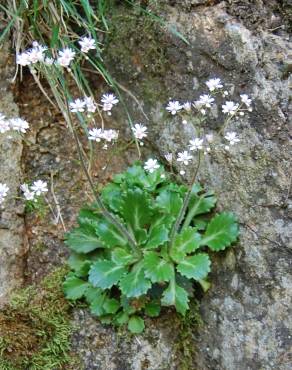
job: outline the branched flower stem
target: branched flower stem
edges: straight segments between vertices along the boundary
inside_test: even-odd
[[[196,180],[198,172],[200,167],[201,161],[201,151],[199,151],[198,158],[197,166],[193,176],[191,182],[189,189],[184,199],[183,204],[181,208],[178,216],[171,230],[170,235],[170,239],[169,248],[171,249],[173,245],[175,237],[179,229],[181,223],[185,215],[185,213],[189,204],[191,196],[193,186]]]
[[[73,127],[69,108],[67,100],[66,102],[67,114],[68,119],[69,119],[73,134],[76,144],[78,153],[81,163],[84,172],[89,183],[94,196],[98,206],[103,214],[111,223],[115,225],[118,230],[125,236],[136,255],[137,251],[137,246],[135,241],[125,227],[119,222],[116,219],[108,210],[104,205],[100,197],[96,191],[94,185],[83,158],[79,139],[77,135],[76,131]]]

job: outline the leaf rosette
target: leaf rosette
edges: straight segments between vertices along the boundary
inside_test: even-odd
[[[207,290],[210,284],[206,280],[211,269],[211,261],[207,251],[217,252],[230,247],[238,238],[238,227],[235,216],[227,211],[210,218],[210,214],[216,203],[216,198],[213,192],[206,192],[198,183],[192,187],[191,196],[186,213],[180,228],[174,239],[170,241],[170,233],[182,206],[187,187],[172,182],[161,166],[151,174],[147,173],[140,164],[136,164],[123,173],[115,176],[112,182],[102,188],[101,195],[104,204],[127,230],[136,244],[130,246],[128,241],[116,226],[103,217],[96,205],[81,209],[78,219],[78,225],[67,234],[66,243],[72,252],[68,262],[71,269],[63,286],[66,297],[73,301],[82,299],[87,302],[92,313],[100,318],[102,322],[117,325],[126,325],[130,331],[138,334],[144,330],[143,314],[153,318],[159,315],[162,306],[172,306],[183,316],[189,308],[188,304],[195,288]]]

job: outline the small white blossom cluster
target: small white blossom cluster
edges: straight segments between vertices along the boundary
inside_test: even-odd
[[[81,47],[81,51],[84,53],[88,53],[91,49],[92,50],[96,49],[96,44],[94,39],[90,37],[83,37],[77,42],[79,43]]]
[[[27,183],[26,185],[25,183],[20,186],[20,188],[23,193],[25,199],[29,201],[37,201],[37,197],[47,192],[48,192],[48,190],[47,183],[41,180],[35,180],[31,186],[30,187]]]
[[[94,113],[97,109],[97,105],[92,97],[86,97],[84,98],[78,98],[71,102],[69,104],[70,111],[75,113],[79,112],[83,113],[83,112],[87,111],[87,113]],[[108,94],[103,94],[101,98],[101,102],[102,108],[103,111],[107,112],[108,115],[111,115],[111,111],[114,105],[116,105],[119,101],[115,95],[110,93]]]
[[[93,113],[96,111],[97,107],[97,106],[92,97],[86,97],[83,99],[78,98],[71,102],[69,104],[70,111],[75,113],[80,112],[84,112],[85,110],[89,113]]]
[[[15,118],[7,119],[1,112],[0,115],[0,133],[4,133],[10,130],[13,130],[22,133],[26,133],[26,132],[29,128],[29,123],[25,120],[21,118]]]
[[[224,137],[228,142],[229,145],[225,145],[225,150],[229,151],[229,146],[232,146],[239,142],[240,142],[240,140],[235,132],[227,132],[225,136]]]
[[[39,62],[43,62],[47,65],[53,65],[53,64],[68,68],[74,59],[76,55],[76,51],[69,47],[65,47],[61,50],[58,51],[58,54],[56,59],[51,58],[50,56],[46,56],[46,52],[48,49],[48,47],[41,45],[36,41],[34,41],[31,48],[20,53],[16,55],[16,63],[22,66],[27,66],[35,64]],[[83,36],[78,42],[81,47],[81,51],[84,53],[88,53],[91,49],[96,49],[96,44],[94,39],[89,36]]]
[[[205,82],[210,92],[209,94],[204,94],[200,95],[198,99],[193,102],[188,101],[184,103],[181,103],[177,100],[173,100],[169,101],[167,107],[166,105],[166,110],[173,115],[175,115],[179,112],[183,111],[187,113],[191,112],[193,107],[199,112],[203,115],[206,115],[208,109],[210,109],[215,102],[215,99],[213,94],[224,88],[220,78],[212,78]],[[236,103],[232,101],[227,101],[223,104],[221,109],[223,113],[231,116],[238,114],[243,117],[245,110],[252,111],[251,105],[252,101],[247,94],[240,95],[241,101],[240,103]],[[222,91],[222,96],[225,97],[229,95],[228,91]],[[187,120],[183,119],[181,123],[186,124]]]
[[[144,168],[147,172],[152,173],[161,166],[159,165],[157,160],[155,159],[149,158],[151,159],[148,159],[145,163]]]
[[[47,49],[47,47],[39,44],[37,41],[34,41],[31,48],[21,53],[16,55],[16,63],[22,66],[26,66],[37,63],[38,62],[43,62],[45,58],[45,54],[44,53]]]
[[[5,198],[6,197],[9,190],[9,187],[4,183],[0,183],[0,204],[2,204],[4,202]]]
[[[116,130],[111,129],[105,130],[98,128],[92,128],[94,129],[90,129],[88,133],[88,139],[97,142],[101,142],[99,141],[104,140],[109,143],[118,139],[118,131]],[[107,147],[107,145],[105,145],[105,150]]]
[[[102,107],[103,111],[107,112],[108,115],[111,115],[111,111],[114,105],[116,105],[119,101],[115,95],[110,93],[108,94],[103,94],[101,99]]]

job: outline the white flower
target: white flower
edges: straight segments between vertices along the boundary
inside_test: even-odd
[[[103,104],[103,111],[109,112],[108,113],[110,116],[111,114],[111,110],[113,106],[119,102],[119,101],[114,94],[103,94],[101,100],[101,101]]]
[[[89,50],[94,49],[96,48],[95,41],[93,38],[89,37],[83,37],[79,40],[81,41],[78,41],[81,47],[81,51],[85,53],[87,53]]]
[[[247,94],[241,94],[240,96],[242,103],[246,105],[248,107],[250,107],[252,102],[252,101]]]
[[[104,105],[112,105],[112,106],[118,103],[119,101],[115,95],[113,94],[103,94],[101,100],[101,101],[103,104]]]
[[[140,139],[140,140],[147,136],[148,132],[147,134],[147,127],[142,125],[143,124],[135,124],[133,130],[134,135],[136,139]]]
[[[185,175],[186,171],[185,173],[185,170],[180,170],[179,174],[180,172],[180,175]]]
[[[9,188],[6,184],[2,183],[0,183],[0,205],[3,202],[5,197],[6,197],[9,190]]]
[[[102,138],[107,141],[110,142],[113,140],[116,140],[118,137],[118,132],[115,130],[109,129],[111,130],[104,130],[102,133]]]
[[[223,85],[220,79],[221,78],[213,78],[215,79],[210,79],[207,81],[206,82],[207,87],[208,87],[211,92],[217,89],[219,89],[223,88]]]
[[[166,109],[168,111],[173,115],[174,115],[184,107],[177,101],[170,101],[167,106]]]
[[[195,140],[190,140],[190,149],[191,151],[195,151],[203,149],[203,139],[197,138],[193,139]]]
[[[86,106],[88,112],[94,113],[96,111],[97,107],[92,97],[85,97],[84,99],[84,103]]]
[[[189,102],[182,103],[184,104],[182,106],[185,111],[190,112],[191,110],[191,106],[192,108],[191,102],[187,101]]]
[[[20,189],[21,189],[26,200],[34,200],[35,196],[35,193],[28,188],[30,187],[26,184],[22,184],[21,186],[20,184]]]
[[[4,115],[0,113],[0,133],[4,133],[10,130],[10,126],[9,119],[8,121]]]
[[[166,153],[168,154],[164,154],[166,155],[164,156],[166,160],[170,163],[172,162],[173,158],[173,154],[171,153]]]
[[[40,45],[38,42],[34,41],[33,44],[33,48],[27,51],[28,56],[29,60],[32,64],[43,61],[45,57],[44,55],[44,51],[47,50],[47,47]]]
[[[58,54],[57,63],[62,66],[64,67],[68,67],[73,60],[76,54],[74,50],[70,48],[64,48],[64,49],[59,51]]]
[[[88,131],[89,134],[88,139],[91,140],[98,142],[100,142],[103,137],[103,133],[101,129],[94,128]]]
[[[44,193],[48,192],[47,183],[41,180],[37,180],[35,181],[34,181],[31,187],[32,191],[38,196]]]
[[[189,122],[188,121],[184,119],[183,121],[182,119],[182,124],[185,125]]]
[[[233,115],[235,114],[237,109],[238,109],[239,106],[240,105],[231,101],[225,101],[227,102],[223,105],[222,106],[222,112],[226,114]]]
[[[22,66],[26,66],[32,63],[30,61],[29,54],[26,52],[22,52],[24,53],[18,54],[16,56],[16,63]]]
[[[204,94],[199,97],[199,100],[195,101],[195,106],[199,108],[204,107],[211,108],[211,106],[215,99],[209,95],[208,94]]]
[[[144,169],[149,172],[152,173],[157,169],[160,167],[160,166],[157,161],[156,159],[151,159],[151,158],[149,159],[145,162]]]
[[[214,140],[214,136],[211,132],[210,134],[206,134],[206,139],[208,143],[212,143]]]
[[[190,153],[186,152],[188,151],[185,151],[178,153],[178,156],[177,161],[182,162],[184,165],[188,165],[190,160],[192,160],[192,156],[188,154]]]
[[[224,92],[223,90],[222,96],[225,97],[229,95],[229,93],[226,89]]]
[[[16,131],[24,133],[29,129],[29,125],[27,121],[26,121],[21,118],[13,118],[9,120],[10,125],[11,129]]]
[[[84,112],[85,106],[85,102],[82,100],[78,98],[79,99],[74,100],[74,101],[69,103],[69,107],[71,112]]]
[[[224,136],[227,141],[229,141],[229,144],[232,146],[236,143],[240,141],[240,139],[238,138],[236,133],[234,132],[227,132],[225,136]]]

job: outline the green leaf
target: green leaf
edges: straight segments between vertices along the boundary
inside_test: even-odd
[[[130,315],[136,312],[137,310],[138,309],[131,304],[131,299],[128,298],[123,295],[122,295],[120,299],[121,300],[121,304],[123,308],[124,312],[125,312],[129,315]]]
[[[125,221],[130,224],[133,230],[143,229],[144,226],[150,223],[151,219],[152,212],[150,204],[150,200],[146,193],[139,189],[138,187],[133,190],[128,190],[126,194],[123,197],[123,203],[120,211]]]
[[[120,265],[125,266],[134,262],[135,260],[132,254],[128,251],[122,248],[115,248],[112,252],[111,257],[112,261],[117,265]]]
[[[158,317],[160,313],[161,309],[159,302],[150,302],[147,304],[146,305],[144,310],[146,315],[150,317]]]
[[[109,289],[120,280],[123,275],[127,272],[125,268],[120,265],[116,265],[113,261],[104,260],[102,261],[98,261],[93,264],[90,269],[89,274],[89,282],[95,287],[99,287],[103,289]]]
[[[186,310],[189,308],[188,303],[189,302],[188,295],[185,289],[176,284],[174,280],[172,281],[171,281],[168,287],[163,293],[163,295],[161,301],[162,305],[166,306],[170,306],[174,305],[175,306],[177,311],[183,315],[185,315]]]
[[[143,188],[148,185],[149,185],[148,182],[147,175],[144,170],[140,165],[135,165],[131,167],[125,172],[125,180],[127,183],[127,184],[132,186],[135,185],[140,187]]]
[[[187,257],[184,258],[177,266],[177,271],[181,274],[190,279],[192,278],[198,281],[202,279],[205,279],[210,271],[210,268],[211,262],[208,255],[205,253],[201,253],[193,256]]]
[[[150,231],[151,232],[153,228],[160,226],[163,226],[170,230],[176,218],[168,214],[160,213],[156,213],[151,220],[151,224]]]
[[[71,269],[75,271],[75,274],[79,276],[79,277],[83,277],[88,275],[89,267],[90,269],[91,262],[88,256],[83,254],[78,254],[73,252],[70,256],[68,260],[68,264]]]
[[[95,226],[98,221],[100,220],[100,216],[96,207],[84,206],[86,207],[81,208],[79,213],[78,216],[78,222],[80,226],[85,225],[90,225]]]
[[[74,229],[66,235],[66,239],[65,243],[69,246],[70,249],[78,253],[88,253],[98,248],[104,248],[97,234],[96,233],[95,228],[91,225],[83,225]]]
[[[161,176],[166,174],[165,173],[163,166],[160,165],[160,166],[158,169],[151,173],[147,173],[147,178],[148,182],[145,187],[150,191],[152,191],[153,192],[157,187],[160,184],[167,181],[166,176]]]
[[[158,225],[154,227],[150,230],[150,231],[148,240],[144,248],[149,249],[154,249],[168,241],[168,235],[169,231],[168,230],[165,226]]]
[[[123,311],[120,312],[116,315],[114,319],[114,323],[117,325],[123,325],[127,323],[129,319],[129,317],[127,313]]]
[[[108,221],[106,220],[102,220],[97,224],[96,229],[96,233],[99,235],[100,239],[106,247],[111,248],[109,247],[123,246],[127,244],[127,240],[122,236],[115,226]]]
[[[218,251],[223,250],[227,247],[231,245],[231,243],[236,241],[239,233],[238,226],[236,219],[233,213],[227,212],[223,212],[225,213],[218,214],[213,218],[211,220],[208,225],[205,233],[200,243],[201,246],[207,245],[209,247],[214,251]]]
[[[156,199],[156,205],[163,210],[176,218],[178,215],[182,205],[183,201],[180,195],[176,192],[165,189],[161,191],[159,195]]]
[[[84,295],[86,291],[89,287],[89,283],[84,281],[73,275],[67,277],[63,284],[63,288],[66,298],[72,300],[76,300],[80,298]]]
[[[147,239],[148,235],[146,230],[144,229],[139,229],[134,231],[136,242],[140,245],[145,243]]]
[[[173,264],[167,261],[160,257],[157,253],[153,252],[149,252],[145,254],[144,259],[144,263],[145,273],[146,277],[150,278],[153,283],[160,282],[170,281],[173,277]]]
[[[187,253],[191,253],[193,252],[200,247],[201,235],[197,233],[195,228],[189,227],[183,230],[180,234],[176,236],[173,245],[170,250],[170,254],[171,258],[177,262],[179,262],[184,258]]]
[[[210,289],[211,285],[207,280],[201,279],[203,280],[200,280],[198,281],[202,288],[204,292],[206,292]]]
[[[214,196],[212,192],[208,192],[210,193],[204,193],[203,195],[199,196],[196,194],[192,193],[189,205],[189,212],[191,213],[192,217],[192,218],[200,214],[206,213],[210,211],[215,205],[217,200],[215,196]]]
[[[130,332],[137,334],[142,333],[145,327],[144,320],[138,316],[133,316],[129,319],[128,324],[128,328]]]
[[[109,206],[113,211],[118,212],[121,207],[122,203],[122,192],[120,186],[117,185],[113,183],[111,183],[107,185],[102,189],[101,194],[103,200],[105,204]]]
[[[99,317],[105,314],[106,313],[103,307],[106,297],[107,299],[106,293],[101,290],[100,288],[96,288],[92,286],[90,286],[85,293],[85,297],[90,309],[91,313]]]
[[[115,314],[118,310],[120,308],[120,304],[118,300],[114,298],[106,298],[103,304],[103,308],[106,314]]]
[[[52,48],[53,49],[56,45],[57,47],[59,35],[59,30],[60,24],[54,24],[52,28],[52,34],[50,42],[50,48]]]
[[[138,297],[142,295],[147,293],[147,292],[151,286],[151,284],[150,280],[146,278],[140,262],[139,264],[135,265],[131,272],[129,273],[121,279],[119,285],[122,292],[126,297]]]

